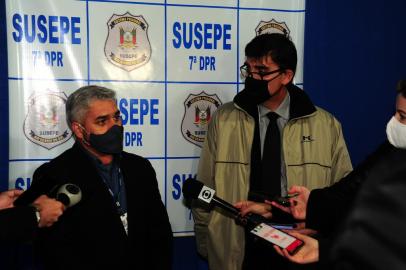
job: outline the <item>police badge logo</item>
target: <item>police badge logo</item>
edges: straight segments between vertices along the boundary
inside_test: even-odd
[[[262,34],[269,33],[267,34],[275,33],[279,33],[283,34],[288,37],[290,36],[290,31],[286,23],[284,22],[278,22],[274,19],[269,20],[271,21],[264,22],[266,21],[261,21],[258,25],[255,30],[257,36]]]
[[[196,145],[202,147],[207,132],[207,128],[213,114],[222,103],[216,94],[208,95],[203,91],[197,95],[191,94],[188,96],[184,103],[185,111],[182,121],[181,127],[181,131],[184,138],[191,143]]]
[[[143,16],[133,16],[128,12],[122,15],[118,15],[114,14],[107,23],[108,29],[108,33],[104,49],[105,55],[109,62],[129,72],[145,64],[150,60],[151,54],[151,47],[148,36],[148,25]]]
[[[29,99],[28,104],[28,111],[24,123],[24,133],[28,140],[49,150],[69,140],[72,135],[72,133],[68,127],[66,121],[65,105],[67,97],[64,93],[60,92],[47,91],[47,92],[38,94],[34,93]]]

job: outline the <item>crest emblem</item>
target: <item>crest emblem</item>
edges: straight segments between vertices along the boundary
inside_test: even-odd
[[[143,16],[133,16],[128,12],[122,15],[118,15],[114,14],[107,23],[108,29],[108,35],[105,44],[104,51],[107,58],[112,64],[129,72],[145,64],[150,60],[151,54],[151,47],[148,36],[148,25]]]
[[[208,95],[203,91],[197,95],[191,94],[188,96],[184,103],[185,113],[182,120],[181,129],[182,134],[185,139],[191,143],[196,145],[202,147],[204,141],[206,136],[208,124],[210,121],[213,114],[222,103],[216,94]]]
[[[65,111],[66,95],[61,92],[48,91],[47,92],[38,94],[34,93],[29,99],[28,104],[28,111],[24,123],[24,133],[28,140],[49,150],[69,140],[72,134],[66,122],[66,115]]]
[[[266,33],[270,34],[273,33],[279,33],[283,34],[288,37],[290,36],[290,31],[286,23],[284,22],[278,22],[274,19],[269,20],[271,21],[264,22],[266,21],[261,21],[258,25],[255,30],[257,36]]]

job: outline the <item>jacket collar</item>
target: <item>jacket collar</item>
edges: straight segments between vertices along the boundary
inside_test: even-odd
[[[312,102],[307,94],[300,88],[293,84],[289,84],[287,87],[290,97],[290,109],[289,107],[290,114],[290,118],[289,120],[306,116],[310,115],[316,111],[316,108]],[[249,114],[255,118],[257,114],[257,104],[254,103],[245,89],[244,89],[235,96],[233,102],[239,107],[244,110]]]

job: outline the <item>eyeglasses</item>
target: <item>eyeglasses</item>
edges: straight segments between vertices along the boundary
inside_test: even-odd
[[[283,69],[280,68],[276,70],[268,72],[252,72],[249,70],[249,66],[246,64],[245,64],[240,67],[241,76],[244,78],[251,77],[251,78],[255,76],[260,77],[261,80],[264,80],[264,76],[265,77],[272,74],[279,72],[281,72]]]

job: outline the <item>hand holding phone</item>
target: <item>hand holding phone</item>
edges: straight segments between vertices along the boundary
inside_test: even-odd
[[[274,197],[272,201],[274,201],[279,204],[286,207],[290,207],[291,206],[290,201],[290,199],[295,197],[299,195],[299,193],[294,193],[292,194],[288,194],[288,195],[283,197],[279,196]]]
[[[291,235],[277,229],[265,223],[261,223],[254,228],[250,232],[257,236],[278,246],[288,251],[288,253],[292,255],[296,253],[305,243],[301,240],[296,238]]]

